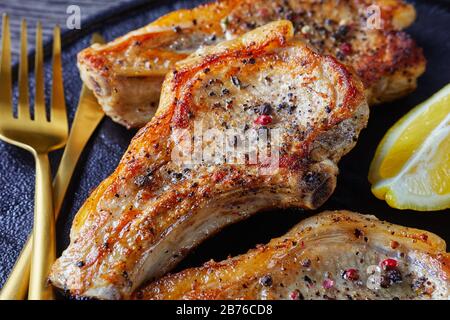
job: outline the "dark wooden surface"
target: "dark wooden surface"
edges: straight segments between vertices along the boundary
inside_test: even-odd
[[[91,16],[113,7],[122,5],[122,4],[133,0],[0,0],[0,15],[7,13],[10,17],[10,21],[12,41],[13,60],[17,61],[20,45],[20,31],[21,19],[24,18],[28,21],[28,48],[30,52],[34,49],[35,27],[37,21],[41,21],[43,27],[44,41],[50,39],[52,35],[52,30],[55,25],[60,25],[63,30],[67,29],[66,24],[69,14],[66,13],[69,5],[76,5],[80,7],[81,17],[81,28],[83,28],[83,22]]]

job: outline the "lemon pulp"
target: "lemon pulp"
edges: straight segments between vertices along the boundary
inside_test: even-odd
[[[432,97],[409,112],[392,127],[386,134],[378,147],[369,171],[369,180],[372,184],[372,191],[375,196],[386,201],[390,206],[400,209],[411,209],[423,211],[429,211],[450,208],[450,83]]]

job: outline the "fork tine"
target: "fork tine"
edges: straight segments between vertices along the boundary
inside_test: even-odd
[[[43,59],[43,55],[42,32],[42,26],[40,20],[37,24],[36,33],[36,43],[35,47],[36,52],[35,57],[35,94],[34,117],[35,120],[46,120],[45,100],[44,93],[44,82]]]
[[[11,48],[9,24],[9,19],[8,15],[4,14],[2,20],[2,51],[0,63],[0,82],[1,86],[0,93],[0,118],[12,118],[12,93],[11,70]]]
[[[28,66],[27,43],[27,27],[25,19],[22,19],[21,26],[21,49],[20,54],[19,77],[19,94],[18,109],[18,113],[17,117],[25,117],[30,118],[29,102],[28,79]]]
[[[65,103],[63,81],[62,71],[61,56],[61,49],[60,30],[60,26],[55,26],[53,34],[53,68],[52,91],[50,119],[58,121],[63,121],[67,123],[66,107]]]

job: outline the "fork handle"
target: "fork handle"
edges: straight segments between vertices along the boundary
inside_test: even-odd
[[[55,221],[53,209],[52,195],[51,172],[47,153],[41,153],[37,152],[35,155],[36,163],[36,177],[35,200],[34,222],[33,235],[33,248],[30,271],[30,281],[28,295],[29,300],[49,300],[54,298],[53,291],[47,280],[51,266],[54,261],[56,256],[55,233]]]

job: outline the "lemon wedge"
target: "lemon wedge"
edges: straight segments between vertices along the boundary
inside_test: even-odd
[[[450,208],[450,83],[426,101],[414,108],[399,120],[384,136],[377,149],[369,171],[369,180],[372,185],[372,193],[378,198],[384,200],[392,207],[399,209],[411,209],[421,211],[432,211]]]

